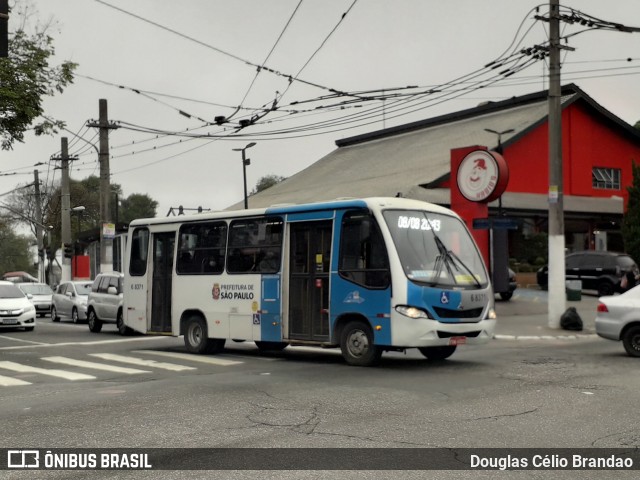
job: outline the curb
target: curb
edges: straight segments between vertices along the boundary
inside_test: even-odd
[[[570,340],[591,339],[599,337],[594,333],[590,334],[555,335],[512,335],[494,334],[493,339],[496,340]]]

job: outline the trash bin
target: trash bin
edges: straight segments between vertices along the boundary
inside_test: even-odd
[[[579,280],[571,280],[566,282],[566,297],[568,301],[581,301],[582,282]]]

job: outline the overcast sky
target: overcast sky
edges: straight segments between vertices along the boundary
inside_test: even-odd
[[[98,132],[85,126],[88,120],[98,118],[98,100],[108,99],[109,119],[122,125],[110,134],[112,181],[121,185],[125,195],[144,192],[159,202],[158,216],[165,216],[171,207],[223,209],[243,199],[241,155],[234,150],[254,141],[258,144],[246,152],[252,161],[247,170],[249,191],[263,175],[291,176],[333,150],[338,139],[472,107],[484,101],[496,101],[548,88],[545,64],[539,61],[507,78],[488,82],[483,89],[472,90],[472,81],[496,76],[481,71],[486,64],[511,51],[543,44],[547,38],[547,24],[533,21],[535,5],[540,5],[540,15],[547,12],[549,4],[526,0],[269,0],[224,1],[220,0],[32,0],[41,21],[56,20],[50,31],[55,43],[57,61],[70,60],[79,64],[76,81],[61,95],[45,100],[46,114],[65,121],[70,131],[53,137],[28,136],[11,151],[0,151],[0,195],[33,180],[33,170],[38,167],[41,180],[50,184],[61,177],[50,157],[59,154],[61,136],[69,137],[70,153],[78,156],[70,175],[74,180],[99,174],[96,150]],[[596,101],[631,125],[640,119],[640,34],[593,30],[571,37],[568,45],[576,49],[564,54],[563,83],[575,83]],[[561,4],[603,20],[640,28],[640,0],[561,0]],[[348,94],[381,89],[388,95],[413,92],[423,95],[372,101]],[[166,134],[186,132],[215,135],[209,138],[190,138]],[[587,28],[574,25],[562,27],[565,35]],[[254,118],[255,123],[238,130],[238,120]],[[228,116],[231,122],[218,126],[213,119]],[[476,71],[480,77],[458,79]],[[448,93],[426,93],[432,87]],[[261,64],[277,73],[255,68]],[[414,89],[393,90],[405,86],[418,86]],[[471,90],[462,96],[461,86]]]

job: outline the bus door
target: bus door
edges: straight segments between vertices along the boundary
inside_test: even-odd
[[[289,321],[289,339],[295,340],[318,341],[329,341],[329,285],[330,263],[332,231],[332,221],[290,223],[289,294],[289,307],[288,311]]]
[[[174,258],[175,232],[163,232],[159,233],[153,233],[153,258],[152,281],[151,316],[151,321],[150,332],[172,332],[171,312],[172,284],[172,277]]]

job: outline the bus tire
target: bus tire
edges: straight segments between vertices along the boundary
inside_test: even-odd
[[[382,349],[378,346],[374,345],[374,338],[373,333],[369,325],[361,321],[350,321],[341,332],[340,345],[343,357],[348,364],[356,366],[372,366],[378,363],[382,353]]]
[[[268,351],[281,351],[289,345],[283,342],[263,341],[255,341],[256,345],[261,352]]]
[[[218,353],[224,349],[225,339],[208,338],[208,331],[206,322],[202,317],[194,316],[187,320],[187,322],[184,336],[185,348],[191,353],[203,354],[208,353]]]
[[[453,345],[453,346],[422,347],[417,348],[423,356],[430,360],[437,361],[444,360],[451,356],[456,350],[457,346]]]
[[[98,333],[101,331],[102,327],[102,321],[99,320],[94,310],[93,309],[89,311],[88,318],[88,326],[90,331],[94,333]]]

